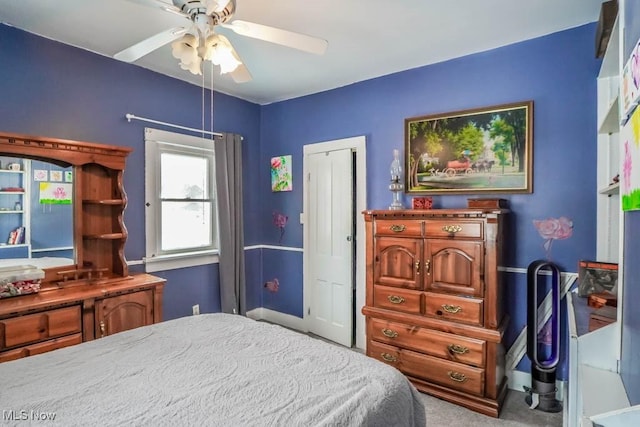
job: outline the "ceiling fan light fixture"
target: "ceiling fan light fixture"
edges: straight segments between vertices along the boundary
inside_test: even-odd
[[[185,70],[197,75],[201,74],[201,59],[198,54],[199,38],[191,33],[187,33],[178,40],[171,44],[173,57],[180,60],[180,67]]]
[[[234,71],[238,66],[242,64],[233,54],[232,48],[228,45],[224,43],[219,43],[213,47],[213,52],[211,55],[211,62],[214,64],[219,66],[221,74],[225,74]]]
[[[214,64],[219,66],[221,74],[232,72],[242,63],[237,57],[233,55],[233,50],[230,44],[225,38],[214,33],[208,36],[202,46],[198,48],[198,53],[203,60],[209,60]]]
[[[201,58],[196,56],[195,60],[192,60],[194,61],[188,63],[180,62],[180,66],[182,70],[187,70],[193,74],[196,75],[200,75],[202,74],[201,67],[202,60]]]

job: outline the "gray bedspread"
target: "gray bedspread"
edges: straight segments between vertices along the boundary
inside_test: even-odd
[[[124,332],[86,343],[15,361],[0,364],[0,423],[26,426],[30,420],[34,425],[119,425],[279,426],[425,426],[425,413],[417,391],[397,370],[363,355],[280,327],[234,315],[208,314],[182,318]]]

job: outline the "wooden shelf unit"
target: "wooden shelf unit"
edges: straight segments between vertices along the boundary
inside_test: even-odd
[[[122,216],[127,205],[127,196],[123,186],[123,174],[126,158],[132,150],[127,147],[15,134],[0,134],[0,155],[44,161],[66,166],[73,165],[74,264],[46,269],[40,292],[33,294],[0,299],[0,362],[53,350],[133,328],[162,321],[162,297],[165,280],[148,274],[129,275],[124,249],[128,234]]]

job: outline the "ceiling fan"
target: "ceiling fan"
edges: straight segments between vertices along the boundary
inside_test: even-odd
[[[137,3],[159,7],[166,11],[180,15],[191,21],[189,25],[167,29],[115,54],[113,58],[127,62],[133,62],[151,52],[171,42],[173,57],[180,59],[180,67],[194,74],[201,74],[202,60],[210,60],[220,67],[221,74],[229,73],[236,83],[248,82],[253,78],[228,39],[215,31],[217,26],[229,29],[240,35],[262,40],[322,56],[328,46],[326,40],[269,26],[241,20],[232,20],[236,7],[236,0],[129,0]]]

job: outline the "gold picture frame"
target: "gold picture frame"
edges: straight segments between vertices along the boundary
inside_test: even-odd
[[[405,192],[412,194],[462,194],[485,193],[532,193],[533,111],[533,100],[494,106],[405,119]]]

